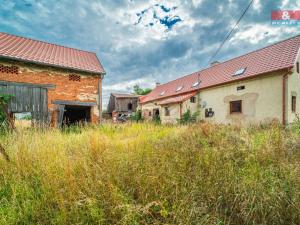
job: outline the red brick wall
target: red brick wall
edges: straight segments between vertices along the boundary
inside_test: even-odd
[[[0,60],[0,65],[15,65],[19,67],[19,74],[14,74],[0,73],[0,80],[4,81],[19,82],[38,84],[52,84],[57,86],[53,89],[48,89],[48,107],[51,112],[52,110],[52,120],[56,122],[57,112],[56,105],[52,104],[52,100],[57,100],[91,102],[97,102],[98,94],[98,82],[100,78],[98,75],[92,75],[75,72],[66,71],[49,67],[42,67],[15,62],[1,62]],[[98,106],[93,106],[91,112],[91,118],[93,123],[97,123],[99,119],[99,113]],[[76,81],[69,81],[69,73],[80,75],[80,82]],[[102,85],[102,79],[101,81],[101,87]]]

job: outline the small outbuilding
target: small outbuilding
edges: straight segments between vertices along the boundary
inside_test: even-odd
[[[139,95],[124,93],[111,93],[107,109],[107,111],[113,119],[115,121],[120,117],[127,116],[125,117],[132,115],[132,113],[136,111],[139,101]]]

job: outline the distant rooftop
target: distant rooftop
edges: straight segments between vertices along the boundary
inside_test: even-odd
[[[115,96],[117,98],[137,98],[141,96],[139,95],[129,93],[111,93],[111,95]]]

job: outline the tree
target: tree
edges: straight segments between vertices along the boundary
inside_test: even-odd
[[[152,91],[152,89],[148,88],[142,89],[139,85],[135,85],[133,88],[134,93],[138,95],[146,95]]]

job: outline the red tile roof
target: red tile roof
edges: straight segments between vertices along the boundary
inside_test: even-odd
[[[187,93],[182,95],[171,97],[168,98],[158,102],[159,105],[163,105],[175,103],[179,103],[189,99],[190,98],[196,95],[197,92],[195,91],[193,92]]]
[[[52,66],[71,69],[75,69],[76,70],[101,74],[105,73],[103,68],[95,53],[80,50],[57,45],[31,39],[8,34],[6,33],[0,32],[0,57],[5,58],[9,58]]]
[[[143,103],[189,92],[222,84],[249,78],[271,72],[294,67],[300,46],[300,34],[298,36],[282,41],[258,50],[249,53],[205,69],[158,86],[150,93],[139,100]],[[241,75],[237,76],[233,76],[236,72],[242,68],[246,68],[245,72]],[[200,80],[200,86],[192,87],[194,83]],[[183,86],[182,90],[177,90],[179,86]],[[165,93],[161,95],[164,91]]]

